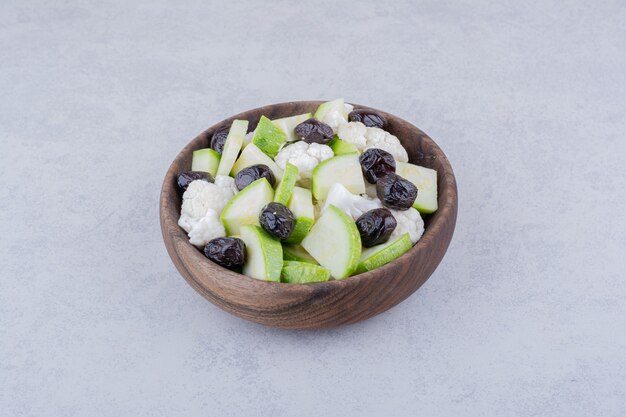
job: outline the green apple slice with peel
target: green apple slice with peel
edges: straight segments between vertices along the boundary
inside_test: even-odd
[[[286,141],[286,134],[280,128],[275,125],[265,116],[261,116],[260,120],[255,130],[252,142],[254,144],[266,154],[273,158],[277,155],[281,147]]]
[[[249,224],[259,224],[259,215],[263,207],[272,201],[274,192],[266,178],[260,178],[250,184],[228,201],[221,214],[221,220],[225,228],[226,232],[229,236],[239,235],[241,226]]]
[[[302,284],[328,281],[330,277],[330,271],[322,266],[316,265],[310,263],[294,261],[284,261],[281,273],[281,282],[296,284]]]
[[[306,217],[297,217],[294,229],[289,237],[285,241],[289,243],[300,243],[309,232],[314,223],[314,219]]]
[[[357,195],[365,193],[365,184],[358,154],[347,154],[332,157],[322,162],[315,167],[312,174],[312,189],[313,195],[318,201],[325,200],[329,190],[334,183],[340,183],[352,193]]]
[[[277,181],[281,180],[283,176],[283,171],[271,158],[261,151],[258,147],[253,144],[250,144],[244,148],[239,158],[235,163],[231,171],[230,175],[235,177],[238,172],[244,168],[258,164],[262,164],[268,166],[275,176]]]
[[[358,149],[352,144],[344,141],[335,136],[328,145],[330,146],[333,151],[335,156],[347,154],[359,154]]]
[[[214,177],[216,176],[218,169],[221,157],[219,153],[214,150],[210,148],[206,148],[193,151],[192,158],[192,171],[201,171],[210,173]]]
[[[298,179],[298,168],[294,165],[288,162],[283,173],[283,176],[275,190],[274,201],[286,206],[291,198],[296,182]]]
[[[248,120],[234,120],[231,126],[225,142],[217,173],[217,175],[223,175],[228,176],[241,149],[247,130],[248,124]]]
[[[279,282],[283,265],[283,260],[282,247],[279,241],[274,239],[260,227],[255,225],[243,225],[240,230],[240,237],[244,241],[246,249],[246,259],[243,268],[243,274],[259,280]]]
[[[286,241],[288,243],[300,243],[309,232],[314,223],[315,212],[312,198],[312,194],[309,189],[298,187],[294,187],[293,192],[289,201],[288,206],[296,219],[294,230]]]
[[[391,239],[385,243],[368,248],[363,249],[357,269],[357,273],[367,272],[382,266],[396,259],[412,248],[412,242],[409,233],[404,234]]]
[[[339,98],[334,100],[323,103],[319,106],[314,115],[316,119],[323,122],[327,114],[336,111],[347,121],[348,119],[348,113],[346,108],[345,103],[343,98]]]
[[[427,214],[435,212],[438,208],[437,193],[437,171],[435,170],[408,163],[396,162],[396,173],[414,184],[418,190],[417,197],[412,206],[421,213]]]
[[[292,142],[298,140],[294,132],[295,127],[299,124],[312,117],[312,113],[308,113],[287,117],[282,118],[271,121],[273,124],[279,128],[285,133],[287,142]]]
[[[337,207],[330,205],[321,215],[301,244],[304,249],[321,265],[330,270],[332,276],[337,279],[342,279],[351,275],[357,268],[361,254],[361,241],[359,232],[354,221]]]
[[[305,262],[313,264],[318,265],[318,263],[301,245],[297,244],[287,244],[283,243],[283,259],[292,261]]]

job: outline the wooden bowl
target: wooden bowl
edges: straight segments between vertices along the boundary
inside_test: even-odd
[[[270,105],[247,111],[231,117],[211,127],[192,140],[177,156],[167,171],[160,196],[160,221],[166,248],[177,269],[193,288],[218,307],[241,318],[270,326],[294,329],[309,329],[330,327],[357,322],[381,313],[401,302],[419,288],[431,275],[442,259],[452,238],[457,216],[457,191],[455,178],[448,159],[434,141],[418,128],[393,115],[380,111],[389,120],[388,130],[398,137],[408,152],[410,162],[438,170],[438,198],[439,208],[434,214],[425,216],[425,233],[413,248],[401,257],[378,269],[341,280],[299,285],[260,281],[228,270],[211,262],[196,248],[189,243],[187,235],[177,224],[180,213],[181,195],[176,184],[177,173],[191,169],[192,150],[209,147],[209,140],[215,129],[236,119],[246,119],[250,122],[249,131],[255,128],[262,114],[272,119],[314,111],[321,101],[301,101]],[[356,104],[354,108],[368,108]]]

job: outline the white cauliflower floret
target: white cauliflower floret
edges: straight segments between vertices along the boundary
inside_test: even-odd
[[[367,127],[363,123],[359,122],[350,122],[340,126],[337,132],[337,136],[342,140],[348,143],[352,144],[361,152],[366,148],[367,142],[366,135],[367,131]]]
[[[209,208],[206,213],[206,215],[192,225],[192,227],[188,234],[190,243],[199,247],[203,247],[211,240],[215,238],[221,237],[226,235],[224,227],[219,217],[218,213],[214,210]]]
[[[311,156],[316,158],[320,162],[330,158],[334,156],[334,154],[332,150],[329,146],[317,143],[312,143],[308,145],[307,154]]]
[[[349,122],[340,126],[337,132],[337,136],[342,140],[353,145],[361,152],[371,148],[377,148],[382,149],[390,153],[397,161],[404,162],[408,162],[408,154],[396,136],[392,135],[384,130],[376,127],[366,127],[362,122]]]
[[[355,220],[366,212],[373,209],[383,207],[379,199],[371,199],[361,196],[353,194],[340,183],[335,183],[329,190],[322,211],[323,212],[329,205],[333,205],[340,209]]]
[[[178,225],[184,230],[188,233],[192,230],[193,226],[197,221],[196,219],[189,214],[182,212],[178,222]]]
[[[334,156],[332,149],[329,146],[316,143],[309,144],[303,141],[299,141],[282,148],[276,156],[274,161],[284,170],[288,162],[298,167],[300,179],[306,181],[311,179],[313,170],[319,163]]]
[[[233,197],[234,193],[230,185],[225,185],[229,181],[222,179],[217,179],[222,176],[217,176],[216,180],[220,185],[200,180],[192,181],[183,195],[183,200],[179,222],[179,226],[189,233],[195,224],[201,219],[206,216],[208,210],[211,209],[220,214],[227,202]]]
[[[397,226],[391,234],[391,238],[403,235],[403,234],[408,232],[412,243],[415,244],[421,237],[424,232],[424,223],[418,211],[414,208],[410,208],[404,211],[396,210],[390,210],[397,222]]]
[[[364,149],[365,150],[372,148],[378,148],[389,152],[398,162],[408,162],[408,155],[405,148],[402,145],[396,136],[390,134],[382,129],[375,127],[367,127],[365,136],[366,140],[366,145]]]
[[[233,197],[234,195],[238,193],[238,189],[236,187],[235,183],[235,179],[229,176],[225,175],[217,175],[214,180],[214,184],[221,188],[226,197],[229,193],[233,193],[227,198],[229,199]]]
[[[321,121],[331,127],[334,133],[337,133],[338,129],[343,125],[347,123],[348,121],[346,117],[339,109],[335,109],[337,110],[330,111],[325,114]],[[344,102],[345,110],[348,112],[344,114],[347,114],[352,111],[353,108],[354,107]]]
[[[344,103],[344,106],[347,114],[351,113],[354,109],[354,106],[348,103]]]

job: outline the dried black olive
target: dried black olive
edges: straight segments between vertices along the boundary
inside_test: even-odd
[[[384,150],[376,148],[372,148],[365,151],[359,158],[363,173],[366,179],[369,183],[374,184],[382,177],[390,173],[394,173],[396,166],[395,160],[391,154]]]
[[[383,129],[385,129],[387,125],[387,119],[383,116],[375,111],[363,109],[356,109],[349,113],[348,117],[350,122],[360,122],[369,127],[377,127]]]
[[[180,173],[177,179],[177,184],[182,190],[186,190],[191,182],[195,180],[203,180],[207,182],[214,182],[213,177],[209,173],[200,171],[189,171]]]
[[[240,191],[253,182],[261,178],[265,177],[273,188],[275,184],[275,177],[273,173],[270,168],[266,165],[261,164],[257,164],[244,168],[238,172],[235,178],[235,184],[238,190]]]
[[[221,154],[223,150],[224,144],[228,135],[230,128],[229,126],[224,126],[217,129],[213,134],[210,143],[210,148]]]
[[[395,218],[389,210],[385,208],[378,208],[366,212],[359,217],[356,221],[356,225],[361,237],[361,242],[364,247],[370,247],[387,242],[392,233],[397,226],[397,222]]]
[[[203,251],[206,257],[219,265],[229,269],[236,269],[242,267],[245,261],[245,244],[241,239],[232,237],[219,237],[208,242]]]
[[[377,195],[385,207],[398,210],[408,210],[412,205],[416,199],[418,190],[414,184],[394,173],[391,173],[379,179],[376,186]]]
[[[279,203],[273,202],[266,205],[262,210],[259,216],[259,221],[263,229],[273,236],[281,240],[287,239],[291,234],[295,226],[295,217],[289,208]]]
[[[313,117],[299,124],[294,128],[294,132],[297,137],[308,143],[313,143],[326,144],[332,140],[334,135],[332,128],[328,125],[319,121]]]

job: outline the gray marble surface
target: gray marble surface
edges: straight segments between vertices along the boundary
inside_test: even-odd
[[[537,1],[307,2],[186,2],[108,1],[62,2],[3,0],[0,15],[0,416],[622,416],[626,415],[626,4],[620,1]],[[164,249],[158,224],[158,195],[163,175],[178,150],[201,130],[231,114],[268,103],[305,99],[328,99],[338,97],[390,111],[418,125],[438,141],[451,160],[458,179],[460,202],[457,230],[446,258],[423,288],[396,308],[368,321],[342,328],[315,332],[280,331],[241,321],[206,302],[179,277]]]

